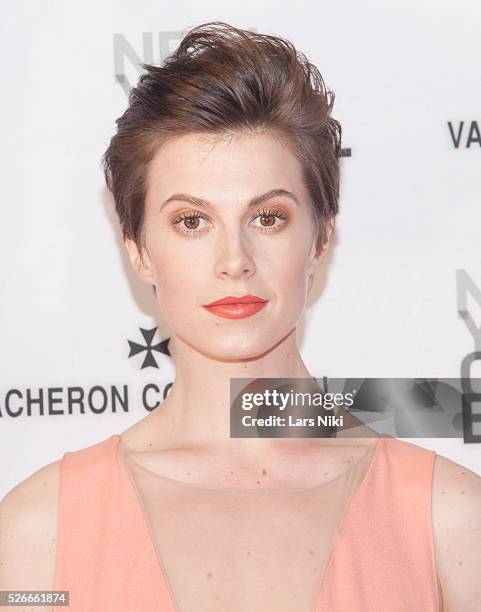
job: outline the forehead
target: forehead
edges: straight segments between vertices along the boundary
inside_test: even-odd
[[[262,190],[283,188],[297,193],[299,199],[306,197],[303,184],[300,164],[293,154],[279,138],[265,133],[222,136],[207,134],[190,134],[170,139],[158,150],[149,168],[149,191],[155,193],[155,197],[167,197],[178,190],[209,199],[232,197],[248,198]]]

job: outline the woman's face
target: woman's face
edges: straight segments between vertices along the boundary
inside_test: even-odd
[[[278,140],[266,134],[244,135],[228,139],[204,135],[191,134],[169,140],[157,153],[149,169],[145,211],[145,248],[141,262],[134,242],[125,240],[133,266],[142,280],[155,286],[161,312],[175,336],[205,354],[217,359],[232,360],[256,357],[266,352],[293,330],[302,315],[308,291],[308,275],[314,271],[319,258],[315,256],[315,236],[308,206],[308,193],[303,181],[299,162]],[[253,295],[268,301],[259,311],[241,312],[241,318],[230,318],[223,310],[207,309],[203,306],[228,296]],[[234,315],[240,311],[234,307]]]

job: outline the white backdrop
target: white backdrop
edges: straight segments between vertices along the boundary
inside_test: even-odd
[[[139,78],[138,61],[158,62],[190,27],[215,19],[241,27],[288,37],[321,71],[328,86],[336,92],[335,116],[343,125],[343,144],[352,154],[342,159],[341,211],[327,277],[316,278],[310,304],[298,333],[302,354],[314,377],[459,377],[462,359],[481,345],[458,313],[456,270],[464,270],[477,288],[481,287],[481,169],[480,4],[464,0],[455,3],[436,0],[259,2],[246,0],[238,7],[218,0],[166,2],[162,0],[79,2],[19,0],[3,10],[1,26],[3,94],[1,98],[2,120],[1,292],[0,311],[1,341],[0,420],[1,469],[0,496],[39,467],[60,458],[64,452],[95,443],[130,426],[148,413],[142,404],[142,389],[152,382],[159,388],[146,397],[154,404],[175,376],[170,355],[154,351],[157,367],[140,368],[145,353],[129,358],[128,340],[145,344],[140,329],[158,328],[153,344],[169,338],[165,323],[159,319],[152,291],[133,276],[124,253],[110,197],[104,185],[99,160],[115,130],[114,121],[126,108],[128,87]],[[481,443],[465,444],[462,439],[413,440],[481,473]],[[128,412],[110,402],[98,413],[74,403],[69,415],[68,387],[73,398],[92,393],[93,406],[102,407],[103,390],[129,394]],[[466,305],[478,329],[481,300],[468,297]],[[481,378],[479,359],[470,373]],[[43,393],[43,416],[37,401]]]

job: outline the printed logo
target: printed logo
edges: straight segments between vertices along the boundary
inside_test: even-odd
[[[473,340],[474,350],[466,355],[461,362],[461,378],[463,385],[464,400],[463,405],[463,419],[464,441],[470,443],[481,442],[481,433],[474,433],[474,423],[481,424],[481,413],[479,409],[481,405],[481,394],[479,387],[473,386],[474,379],[472,378],[471,371],[474,362],[481,360],[481,324],[476,323],[468,305],[468,295],[481,309],[481,291],[464,268],[456,271],[458,316],[463,320]],[[473,411],[473,407],[478,407],[478,412]]]
[[[142,369],[149,367],[159,368],[152,351],[156,351],[169,356],[171,355],[168,349],[168,345],[170,341],[170,337],[154,345],[152,343],[156,332],[158,328],[156,327],[149,330],[139,328],[146,344],[144,345],[128,340],[130,351],[128,357],[128,359],[141,353],[146,352],[146,354],[142,363],[141,368]]]
[[[462,148],[469,148],[473,145],[481,146],[481,134],[477,121],[472,121],[465,126],[465,122],[461,121],[455,125],[450,121],[448,121],[448,125],[450,136],[455,149],[459,149],[462,145]]]

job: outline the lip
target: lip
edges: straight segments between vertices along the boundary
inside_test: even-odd
[[[266,300],[257,296],[248,294],[243,296],[235,297],[237,296],[227,296],[220,299],[204,305],[206,307],[221,305],[241,304],[262,303],[268,302]]]
[[[261,310],[267,305],[268,301],[257,296],[249,295],[238,297],[228,296],[204,306],[208,311],[216,315],[224,318],[237,319],[244,318],[252,316]]]
[[[205,306],[206,309],[216,315],[224,318],[239,319],[249,317],[255,314],[261,310],[267,305],[267,300],[262,302],[253,302],[245,304],[240,303],[232,304],[222,304],[210,306]]]

